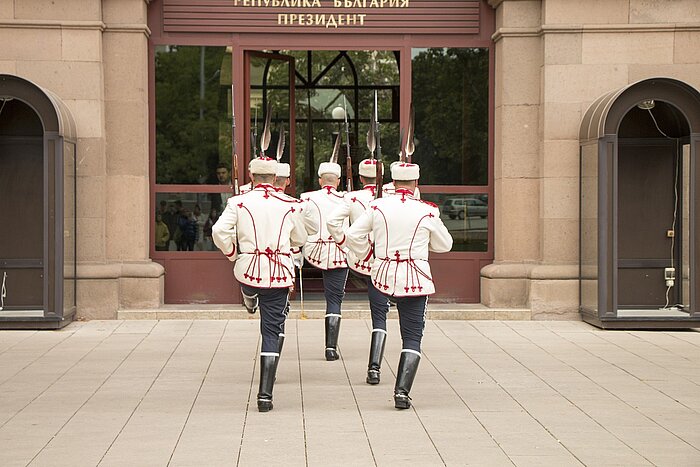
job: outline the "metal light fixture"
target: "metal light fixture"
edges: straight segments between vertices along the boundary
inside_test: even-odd
[[[646,99],[648,100],[643,100],[637,104],[637,107],[642,110],[650,110],[654,108],[655,106],[655,101],[652,99]]]
[[[338,120],[344,120],[345,116],[345,111],[342,106],[338,105],[337,107],[333,108],[331,114],[333,119]]]

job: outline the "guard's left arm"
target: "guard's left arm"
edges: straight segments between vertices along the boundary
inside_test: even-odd
[[[222,214],[212,228],[212,239],[214,243],[231,262],[237,260],[236,241],[236,234],[237,212],[233,204],[229,200]]]
[[[453,245],[453,239],[447,228],[445,226],[440,217],[439,209],[435,208],[433,211],[434,216],[431,218],[430,227],[430,233],[429,250],[438,253],[449,252]]]

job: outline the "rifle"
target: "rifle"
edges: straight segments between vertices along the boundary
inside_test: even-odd
[[[346,102],[345,95],[343,95],[344,105],[345,133],[346,131],[346,179],[347,177],[346,188],[348,192],[353,191],[353,184],[352,163],[350,146],[349,137],[349,126],[347,112],[347,107]]]
[[[233,83],[231,86],[231,99],[232,121],[232,156],[233,160],[232,167],[232,180],[233,184],[232,186],[234,195],[239,195],[240,193],[239,183],[238,176],[239,176],[238,169],[238,162],[237,145],[235,131],[236,127],[235,114],[234,87]]]
[[[383,174],[383,168],[381,151],[380,132],[380,127],[378,117],[378,113],[377,92],[375,89],[374,98],[374,110],[372,120],[370,125],[374,127],[373,136],[376,146],[376,189],[375,198],[382,198]]]
[[[257,117],[258,111],[256,105],[255,110],[254,125],[253,129],[254,128],[251,132],[251,137],[252,151],[251,160],[255,158],[257,158]]]

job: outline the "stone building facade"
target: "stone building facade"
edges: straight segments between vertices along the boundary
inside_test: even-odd
[[[481,268],[480,302],[489,309],[528,308],[533,319],[579,319],[579,130],[586,110],[601,95],[647,78],[667,77],[700,89],[700,2],[687,0],[491,0],[481,5],[495,11],[493,121],[493,263]],[[19,76],[59,96],[70,110],[77,127],[77,314],[84,318],[114,319],[119,309],[160,307],[164,302],[164,268],[150,258],[152,197],[149,167],[153,142],[149,124],[149,97],[154,91],[149,66],[149,14],[156,12],[148,0],[62,0],[58,2],[0,0],[0,74]]]

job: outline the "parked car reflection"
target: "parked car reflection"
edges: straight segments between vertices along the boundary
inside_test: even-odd
[[[444,201],[442,208],[442,213],[452,219],[464,219],[468,217],[473,217],[486,218],[488,215],[488,207],[487,203],[478,198],[471,197],[467,198],[450,198]]]

